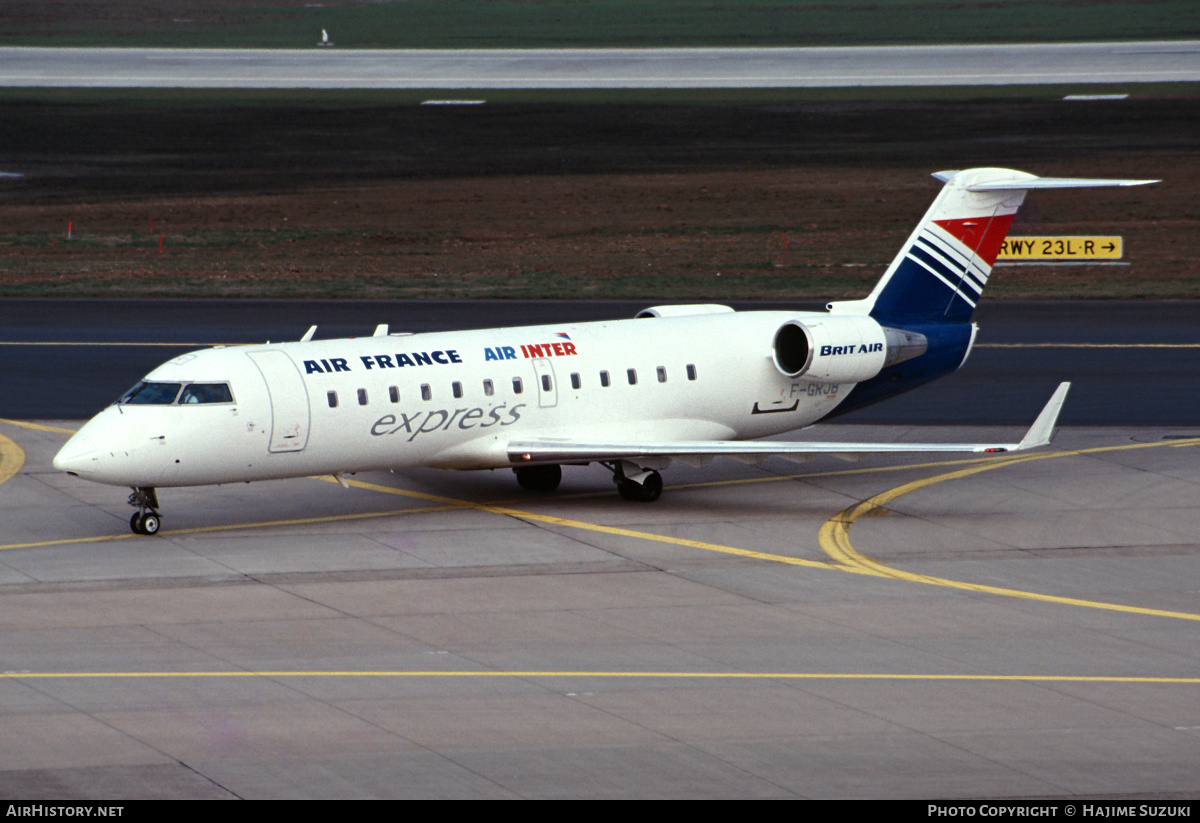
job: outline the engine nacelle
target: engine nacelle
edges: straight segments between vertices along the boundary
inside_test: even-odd
[[[888,353],[888,339],[884,328],[870,317],[827,315],[802,321],[797,319],[786,321],[775,333],[773,347],[773,362],[780,373],[792,378],[804,377],[810,380],[843,383],[857,383],[875,377],[884,366]]]

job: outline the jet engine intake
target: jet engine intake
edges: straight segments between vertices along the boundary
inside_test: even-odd
[[[788,321],[779,327],[775,335],[773,348],[775,365],[782,374],[789,377],[798,377],[804,374],[810,366],[813,358],[813,348],[812,337],[805,325],[797,321]]]

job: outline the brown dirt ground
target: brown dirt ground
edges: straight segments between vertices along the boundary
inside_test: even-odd
[[[26,176],[0,179],[0,295],[242,295],[299,297],[635,297],[661,300],[858,297],[870,288],[937,191],[929,172],[973,165],[1005,165],[1045,175],[1162,178],[1155,187],[1032,194],[1013,234],[1121,234],[1129,267],[1005,268],[989,291],[1000,297],[1200,297],[1194,262],[1199,251],[1200,113],[1192,100],[1151,99],[1100,104],[1053,101],[986,101],[775,106],[551,105],[346,108],[0,104],[0,170]]]

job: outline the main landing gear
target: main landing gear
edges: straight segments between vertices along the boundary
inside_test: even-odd
[[[613,472],[613,479],[617,486],[618,493],[624,500],[640,502],[653,502],[660,498],[663,488],[663,481],[658,471],[644,469],[626,461],[617,461],[613,463],[602,463]]]
[[[161,526],[161,517],[157,511],[159,507],[155,489],[151,487],[135,487],[128,500],[129,504],[138,508],[138,511],[133,514],[130,520],[131,529],[136,534],[153,535],[158,532]]]
[[[637,465],[626,461],[614,461],[601,463],[611,471],[619,494],[624,500],[643,502],[655,502],[660,496],[663,489],[663,481],[658,471],[644,469]],[[522,466],[513,468],[519,485],[526,490],[540,492],[552,492],[559,486],[562,476],[561,466],[555,464],[548,465]]]
[[[556,464],[525,466],[514,468],[518,484],[524,489],[532,491],[545,492],[550,492],[555,490],[561,482],[562,474],[561,467]]]

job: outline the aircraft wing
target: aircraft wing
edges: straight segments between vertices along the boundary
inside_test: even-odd
[[[910,443],[755,441],[683,441],[654,443],[646,442],[588,442],[569,439],[549,439],[510,442],[507,448],[508,458],[514,465],[556,463],[570,463],[627,460],[676,458],[688,464],[722,456],[746,462],[757,462],[771,456],[796,459],[819,454],[848,455],[871,453],[955,452],[996,453],[1023,451],[1048,444],[1070,385],[1064,381],[1056,390],[1020,443]]]

